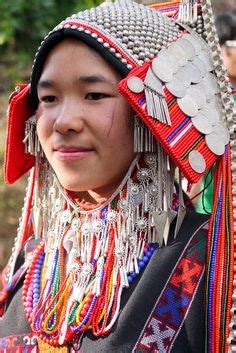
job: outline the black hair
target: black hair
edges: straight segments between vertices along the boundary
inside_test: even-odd
[[[236,9],[231,12],[226,12],[228,13],[221,14],[217,17],[215,22],[218,35],[219,39],[220,45],[223,45],[226,41],[231,40],[235,40],[236,38]]]
[[[88,34],[72,29],[61,29],[49,35],[49,36],[44,42],[37,53],[35,60],[31,77],[31,84],[29,100],[30,105],[35,109],[37,109],[38,104],[37,85],[42,72],[44,63],[49,52],[59,43],[64,39],[69,38],[76,38],[82,41],[95,50],[107,61],[124,77],[128,74],[129,70],[126,66],[107,49],[95,39]],[[74,58],[75,60],[78,58]]]

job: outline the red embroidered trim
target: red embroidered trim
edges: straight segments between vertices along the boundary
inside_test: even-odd
[[[145,108],[145,98],[144,93],[139,93],[137,94],[130,91],[127,85],[127,81],[130,76],[136,76],[144,80],[151,62],[151,61],[141,66],[134,69],[129,73],[127,77],[120,82],[119,87],[119,91],[126,99],[137,114],[144,122],[152,132],[155,137],[161,144],[168,154],[183,173],[190,183],[195,183],[201,178],[204,173],[198,173],[193,170],[188,161],[188,154],[193,148],[201,152],[206,162],[206,170],[210,168],[217,158],[217,156],[210,151],[205,142],[205,139],[201,139],[204,135],[197,131],[191,122],[191,119],[184,114],[180,109],[174,96],[164,87],[164,91],[172,124],[171,126],[162,123],[158,121],[154,121],[148,114]],[[186,126],[182,128],[179,127],[186,121]],[[171,134],[176,134],[174,139],[171,138]]]

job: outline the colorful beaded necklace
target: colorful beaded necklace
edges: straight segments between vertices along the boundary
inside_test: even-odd
[[[171,208],[166,211],[160,210],[160,200],[166,203],[166,191],[169,191],[168,198],[173,206],[173,191],[162,190],[162,197],[158,188],[157,161],[156,154],[145,155],[138,163],[139,156],[136,158],[118,190],[106,202],[95,209],[87,211],[82,209],[75,201],[64,192],[54,177],[54,185],[59,187],[53,191],[53,206],[49,213],[49,205],[45,206],[44,214],[42,215],[44,226],[42,230],[43,240],[35,251],[24,282],[23,295],[24,307],[32,329],[43,341],[51,345],[63,345],[74,339],[77,334],[89,329],[97,336],[108,334],[111,330],[119,314],[122,293],[145,267],[157,246],[158,240],[156,233],[156,225],[153,219],[155,212],[163,216],[163,212],[172,216],[177,213]],[[168,178],[168,174],[158,176]]]

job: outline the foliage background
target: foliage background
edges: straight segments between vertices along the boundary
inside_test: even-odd
[[[0,0],[0,273],[9,256],[15,235],[24,195],[26,181],[26,177],[12,186],[8,186],[4,185],[2,171],[4,148],[7,104],[9,94],[19,82],[28,82],[32,64],[32,59],[42,39],[48,32],[52,28],[67,16],[89,7],[97,6],[102,0]],[[235,0],[212,0],[213,6],[217,11],[226,10],[233,6]],[[136,0],[139,2],[150,2],[150,0]]]
[[[72,0],[68,1],[62,0],[0,0],[0,101],[0,273],[8,258],[12,246],[18,224],[25,191],[26,177],[11,186],[4,185],[2,168],[4,156],[4,152],[5,134],[8,98],[10,93],[18,83],[29,81],[33,57],[43,37],[57,24],[68,16],[81,10],[98,5],[102,1],[98,0]]]

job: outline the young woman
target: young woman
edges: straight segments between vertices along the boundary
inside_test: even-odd
[[[5,273],[7,285],[1,296],[0,347],[3,352],[77,352],[218,352],[227,347],[232,291],[232,222],[229,135],[219,116],[225,97],[229,98],[219,62],[213,60],[206,42],[192,30],[171,20],[160,12],[129,1],[121,0],[114,4],[110,3],[72,16],[61,23],[44,40],[36,55],[30,85],[22,85],[10,100],[5,176],[7,182],[13,182],[32,167],[22,218],[12,257]],[[185,208],[181,185],[181,173],[192,183],[197,181],[214,163],[216,181],[214,211],[209,224],[207,217]],[[174,185],[176,165],[179,170],[179,184]],[[226,95],[220,97],[220,86]],[[221,77],[220,85],[215,75]]]

